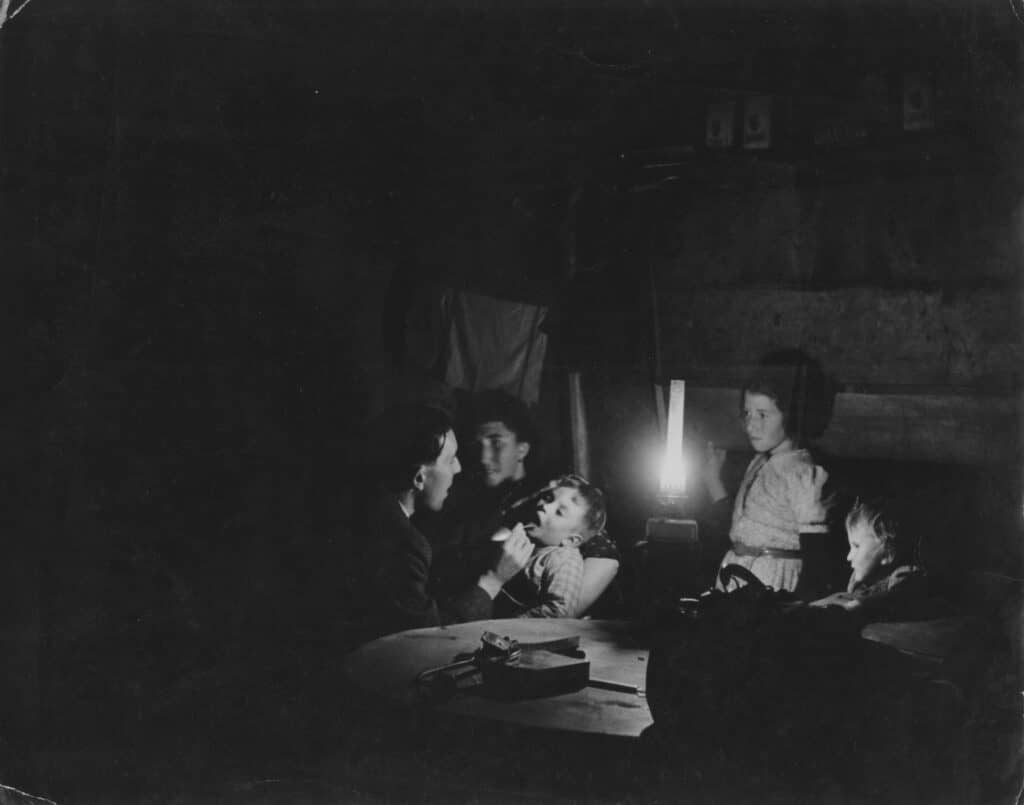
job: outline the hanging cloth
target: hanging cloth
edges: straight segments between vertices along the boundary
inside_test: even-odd
[[[547,335],[540,329],[548,311],[545,307],[503,300],[483,295],[459,291],[449,291],[446,297],[448,312],[448,352],[445,379],[449,385],[470,391],[499,388],[517,396],[529,404],[535,404],[539,397],[543,362],[547,345]]]

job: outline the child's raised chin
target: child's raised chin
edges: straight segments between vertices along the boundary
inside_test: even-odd
[[[566,486],[560,486],[553,489],[538,502],[535,522],[525,526],[527,536],[536,544],[549,547],[563,546],[568,547],[577,546],[583,542],[582,534],[586,525],[587,505],[577,490]]]

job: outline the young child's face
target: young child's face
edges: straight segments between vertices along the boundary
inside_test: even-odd
[[[861,521],[848,530],[848,539],[850,547],[847,560],[852,567],[852,581],[857,584],[868,577],[880,566],[887,555],[885,544],[876,537],[867,522]]]
[[[742,416],[747,437],[754,450],[761,453],[773,450],[789,439],[784,426],[784,416],[774,399],[764,394],[745,392]]]
[[[537,523],[526,526],[527,535],[536,543],[546,546],[559,546],[567,543],[572,544],[580,542],[586,526],[587,504],[575,488],[561,486],[553,489],[539,501],[537,509]]]
[[[495,487],[508,480],[518,480],[525,475],[524,460],[530,448],[529,443],[520,441],[515,433],[510,430],[504,422],[498,421],[481,423],[476,432],[476,440],[480,449],[480,464],[483,471],[484,482],[489,487]]]

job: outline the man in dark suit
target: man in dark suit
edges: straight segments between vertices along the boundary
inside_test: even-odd
[[[435,596],[431,576],[432,551],[430,543],[409,519],[418,510],[440,511],[455,477],[460,471],[457,440],[448,417],[439,410],[424,406],[408,406],[390,411],[378,419],[374,431],[376,490],[371,494],[363,537],[367,556],[364,579],[368,582],[366,609],[372,631],[378,635],[413,628],[435,626],[448,623],[487,619],[492,616],[493,602],[503,585],[524,567],[533,549],[520,524],[502,544],[499,555],[471,586],[439,601]]]

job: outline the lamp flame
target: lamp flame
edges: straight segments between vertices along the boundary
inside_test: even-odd
[[[685,380],[671,380],[670,391],[665,453],[661,471],[660,488],[662,496],[672,498],[681,497],[685,494],[686,482],[686,471],[683,454],[684,412],[685,404]]]

